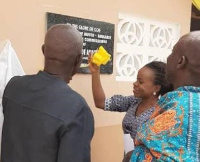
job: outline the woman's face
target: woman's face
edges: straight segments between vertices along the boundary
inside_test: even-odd
[[[151,97],[153,96],[153,92],[157,92],[157,90],[158,86],[154,85],[154,80],[155,76],[154,71],[147,67],[144,67],[140,69],[137,76],[137,81],[133,83],[133,92],[135,97],[142,98],[146,98]]]

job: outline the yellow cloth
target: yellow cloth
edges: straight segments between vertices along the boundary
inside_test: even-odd
[[[199,10],[200,10],[200,0],[192,0],[194,6]]]

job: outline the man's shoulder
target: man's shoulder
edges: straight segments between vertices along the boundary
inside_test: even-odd
[[[68,94],[74,103],[80,103],[84,106],[88,106],[86,101],[84,97],[76,91],[72,89],[69,87]]]
[[[28,81],[26,80],[31,80],[29,78],[33,77],[35,75],[25,75],[23,76],[15,76],[10,79],[6,86],[7,88],[10,87],[17,86],[18,84],[22,84],[23,86],[24,82]]]
[[[25,80],[34,76],[36,76],[36,74],[32,74],[34,75],[30,75],[16,76],[12,77],[9,82],[20,81],[21,81]]]

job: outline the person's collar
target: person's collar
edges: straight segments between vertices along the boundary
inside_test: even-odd
[[[181,90],[185,91],[196,92],[200,92],[200,87],[198,86],[180,86],[182,87],[178,87],[175,91],[183,91]]]

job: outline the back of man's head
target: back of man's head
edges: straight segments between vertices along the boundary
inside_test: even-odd
[[[44,44],[42,47],[43,52],[45,57],[45,66],[44,71],[51,74],[57,75],[64,79],[67,82],[69,82],[74,74],[76,73],[80,65],[82,56],[82,44],[83,44],[81,35],[80,34],[75,28],[69,25],[61,24],[57,25],[55,25],[50,28],[49,29],[46,34]]]
[[[180,86],[185,86],[189,85],[194,86],[200,86],[200,75],[200,31],[196,31],[185,35],[181,37],[175,46],[174,46],[172,54],[168,57],[167,66],[168,79],[174,84],[175,88],[179,87]]]

